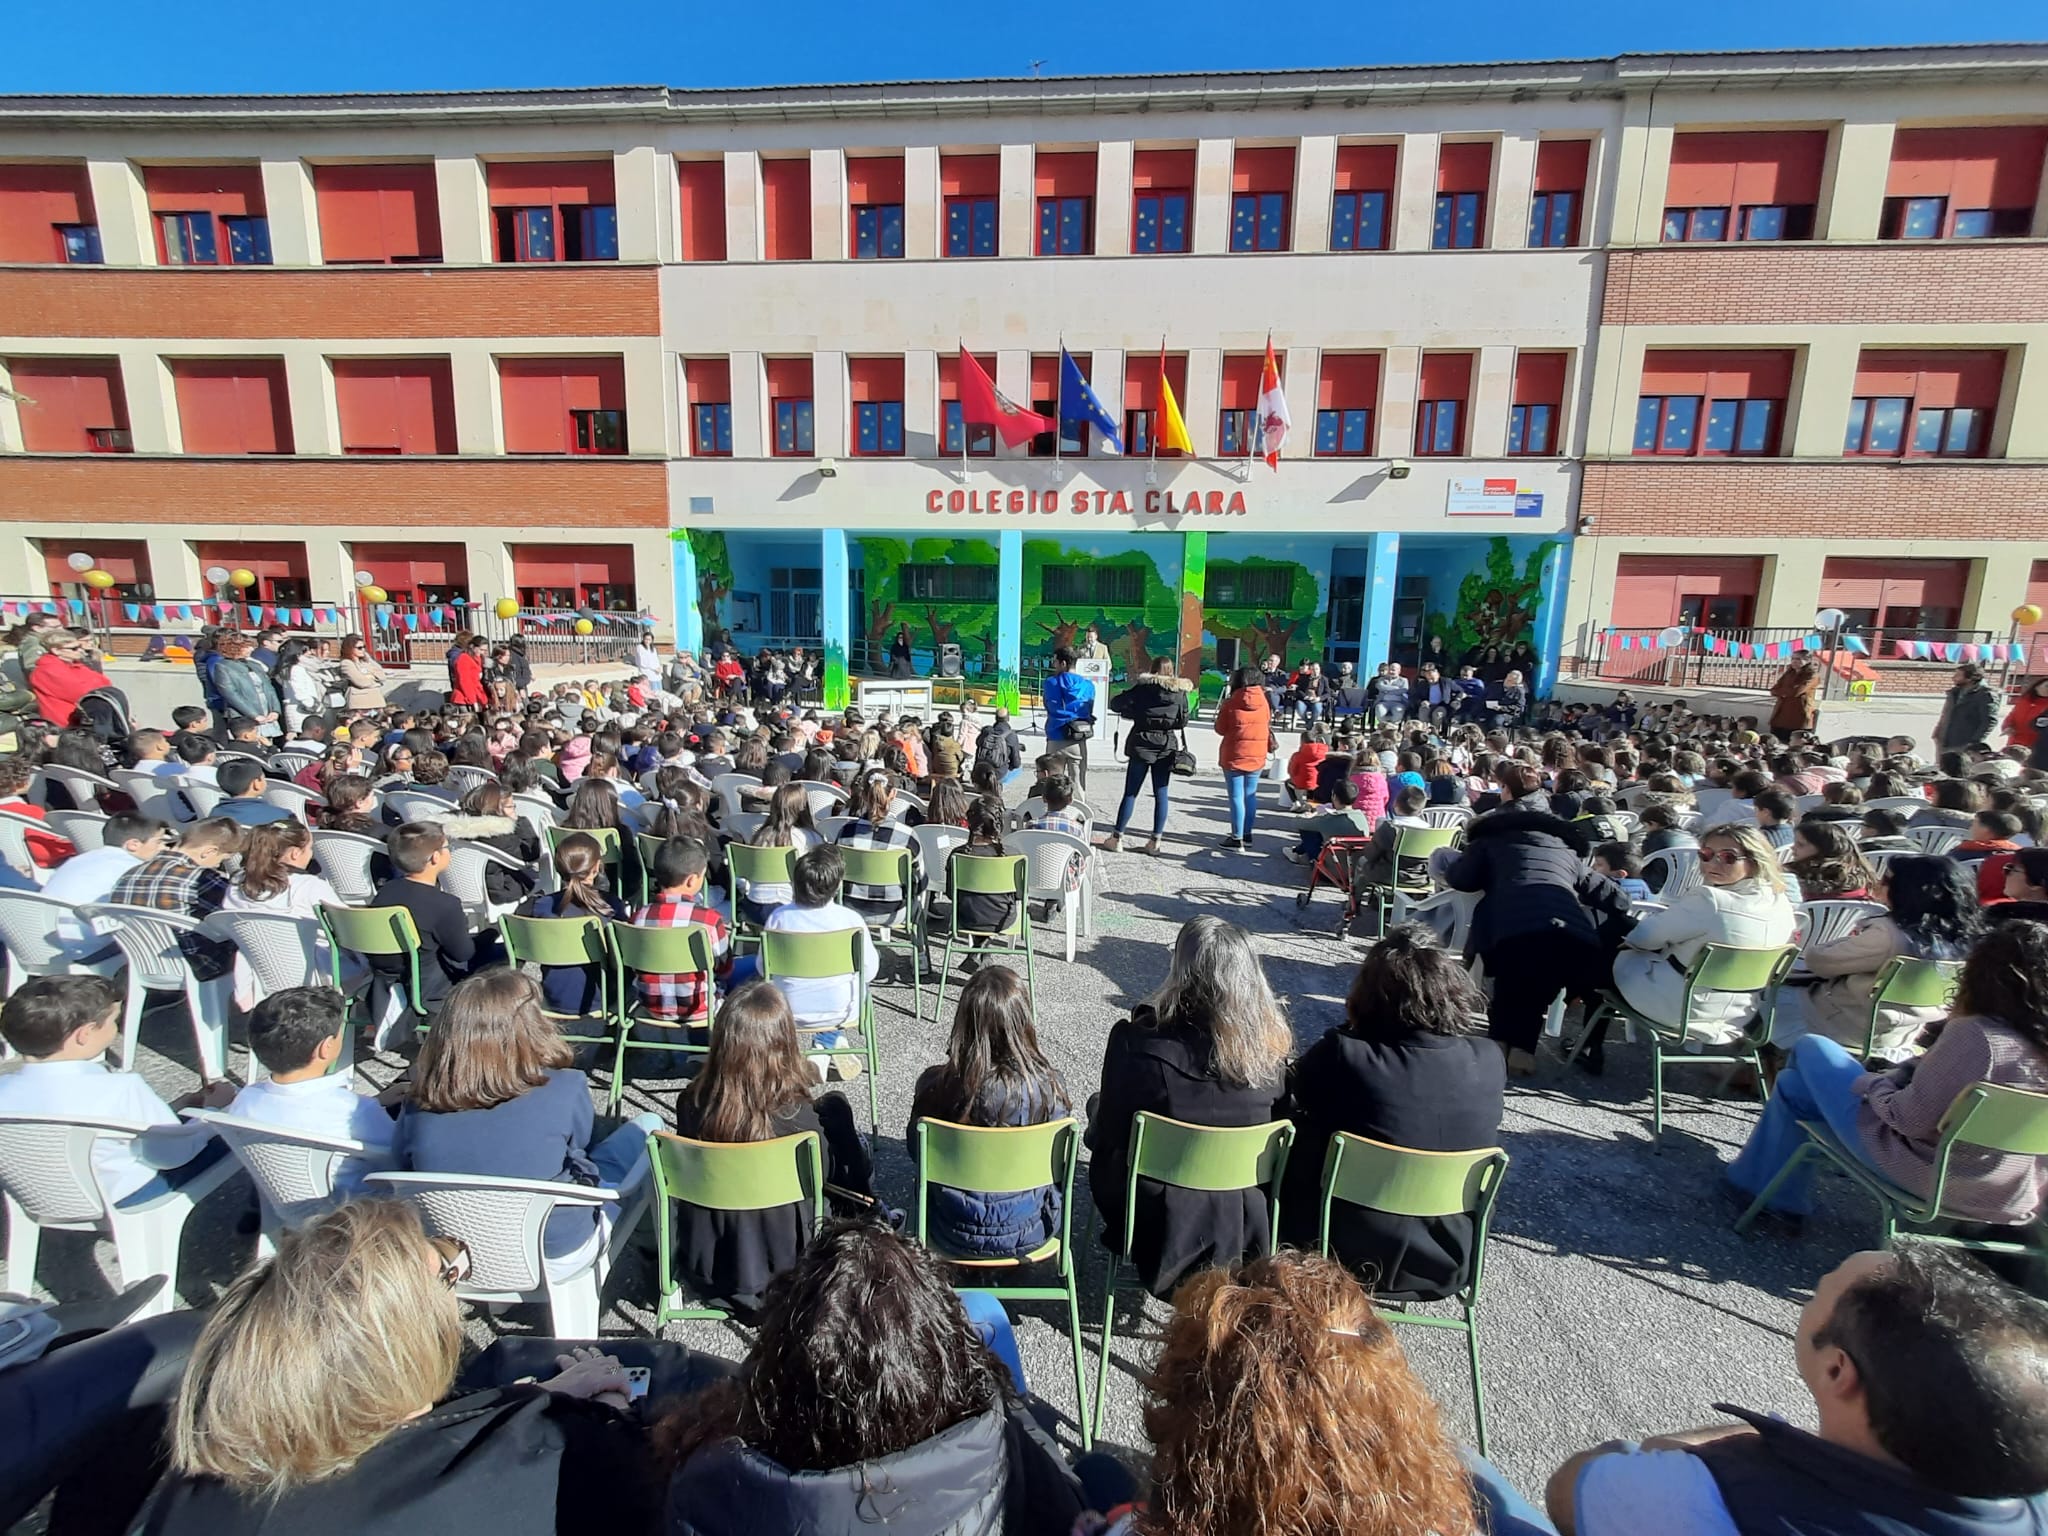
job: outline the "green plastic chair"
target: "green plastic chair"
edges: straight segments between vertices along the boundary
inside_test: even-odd
[[[1384,934],[1396,892],[1414,896],[1428,895],[1434,887],[1429,871],[1429,858],[1440,849],[1457,847],[1463,841],[1463,827],[1433,827],[1403,827],[1396,829],[1393,854],[1394,884],[1370,887],[1376,910],[1377,932]]]
[[[648,1138],[652,1177],[661,1204],[656,1225],[659,1294],[652,1329],[657,1336],[669,1319],[727,1319],[731,1313],[715,1304],[688,1305],[675,1270],[673,1226],[668,1201],[713,1210],[737,1212],[770,1209],[791,1204],[809,1204],[813,1235],[825,1219],[825,1190],[820,1139],[813,1131],[758,1142],[711,1143],[659,1131]]]
[[[1897,955],[1882,966],[1875,975],[1862,1059],[1867,1067],[1873,1063],[1875,1041],[1884,1010],[1889,1007],[1917,1009],[1947,1007],[1955,991],[1961,971],[1961,961],[1934,961]]]
[[[580,832],[597,840],[600,846],[603,867],[612,891],[622,893],[623,855],[619,831],[612,828],[579,829],[551,826],[543,830],[548,858],[552,861],[561,841]]]
[[[2048,1094],[1981,1081],[1964,1089],[1943,1114],[1933,1168],[1934,1179],[1930,1195],[1925,1199],[1896,1184],[1865,1163],[1821,1121],[1798,1122],[1807,1139],[1734,1224],[1736,1232],[1744,1232],[1798,1166],[1809,1156],[1821,1156],[1878,1202],[1880,1213],[1880,1245],[1889,1250],[1902,1222],[1920,1226],[1942,1221],[1968,1220],[1944,1209],[1943,1199],[1954,1147],[2033,1157],[2048,1155]],[[2033,1245],[2000,1239],[1966,1238],[1950,1234],[1924,1233],[1916,1237],[1976,1251],[2023,1255],[2039,1252]]]
[[[922,1018],[922,976],[926,962],[925,909],[916,889],[913,851],[903,848],[865,849],[837,845],[844,863],[846,885],[890,886],[904,890],[906,918],[901,927],[869,920],[870,933],[878,949],[908,953],[911,958],[915,1017]]]
[[[1094,1426],[1089,1407],[1075,1268],[1071,1248],[1073,1188],[1079,1138],[1075,1120],[1069,1116],[1040,1125],[1021,1127],[974,1127],[928,1118],[916,1122],[917,1185],[915,1210],[917,1241],[947,1264],[978,1271],[1013,1269],[1050,1260],[1057,1262],[1058,1286],[974,1286],[1002,1300],[1059,1301],[1066,1302],[1077,1389],[1077,1417],[1084,1449],[1092,1447]],[[985,1258],[959,1255],[932,1243],[928,1228],[929,1190],[936,1184],[974,1193],[1007,1193],[1049,1185],[1059,1186],[1062,1196],[1061,1232],[1028,1254],[1013,1258]]]
[[[672,927],[643,927],[616,921],[606,924],[612,977],[610,991],[618,1044],[612,1083],[611,1106],[615,1112],[627,1084],[626,1057],[629,1049],[701,1054],[709,1051],[708,1034],[717,1007],[714,940],[709,928],[699,923]],[[691,1020],[654,1019],[647,1012],[636,980],[640,974],[661,975],[697,974],[703,978],[705,1010]],[[646,1030],[670,1030],[679,1038],[669,1041],[647,1039]],[[696,1026],[706,1030],[707,1044],[692,1043],[690,1036]],[[629,1035],[636,1024],[644,1033],[629,1043]]]
[[[991,855],[956,852],[946,860],[946,886],[949,898],[948,927],[943,950],[934,1019],[944,1019],[943,1005],[955,949],[986,956],[1021,954],[1026,961],[1027,995],[1035,1010],[1035,976],[1029,902],[1029,858],[1023,854]],[[1010,923],[994,933],[962,927],[960,894],[1011,895],[1015,897]]]
[[[1592,1027],[1603,1019],[1616,1018],[1646,1031],[1653,1053],[1653,1151],[1660,1151],[1664,1109],[1664,1074],[1668,1064],[1748,1063],[1755,1073],[1760,1100],[1768,1095],[1761,1053],[1770,1040],[1780,988],[1800,953],[1795,943],[1775,948],[1747,948],[1711,942],[1703,947],[1686,974],[1681,1017],[1688,1024],[1677,1028],[1638,1014],[1616,991],[1603,991],[1570,1055],[1574,1059],[1592,1035]],[[1695,995],[1708,992],[1741,993],[1758,995],[1757,1024],[1738,1046],[1724,1053],[1685,1050]]]
[[[634,847],[640,876],[638,887],[640,905],[645,906],[653,897],[653,873],[656,857],[668,839],[641,832],[634,837]]]
[[[1477,1316],[1485,1245],[1498,1190],[1511,1159],[1499,1147],[1463,1152],[1425,1151],[1394,1146],[1349,1133],[1333,1133],[1324,1161],[1318,1247],[1323,1255],[1331,1255],[1331,1214],[1338,1202],[1398,1216],[1427,1219],[1469,1214],[1473,1221],[1473,1247],[1469,1281],[1463,1289],[1432,1300],[1457,1301],[1462,1316],[1454,1318],[1407,1311],[1408,1303],[1375,1302],[1389,1322],[1461,1331],[1467,1339],[1478,1446],[1482,1456],[1488,1453]]]
[[[853,1028],[859,1035],[862,1044],[831,1047],[807,1043],[804,1053],[859,1057],[863,1062],[870,1100],[871,1124],[878,1129],[877,1059],[872,998],[861,970],[860,930],[848,929],[834,932],[787,932],[767,929],[762,935],[761,972],[763,978],[813,979],[852,978],[858,999],[853,1023],[836,1028]],[[800,1025],[800,1033],[821,1033],[821,1029],[804,1030]]]
[[[1140,1178],[1184,1189],[1219,1193],[1264,1188],[1268,1196],[1270,1229],[1279,1232],[1281,1184],[1296,1130],[1290,1121],[1278,1121],[1255,1126],[1226,1128],[1195,1125],[1141,1110],[1133,1116],[1122,1233],[1106,1276],[1100,1360],[1095,1384],[1091,1424],[1099,1427],[1105,1384],[1109,1369],[1117,1282],[1135,1239]]]
[[[499,921],[508,960],[514,965],[597,967],[599,996],[596,1013],[570,1014],[543,1008],[544,1015],[559,1025],[572,1025],[595,1019],[605,1027],[601,1034],[563,1032],[562,1039],[577,1044],[611,1044],[617,1032],[610,985],[611,957],[604,919],[594,916],[542,918],[509,914]],[[612,1101],[615,1105],[621,1091],[615,1077],[612,1087]]]
[[[343,975],[343,956],[350,953],[369,958],[399,957],[403,963],[401,1000],[416,1020],[416,1033],[425,1034],[431,1019],[423,1003],[420,976],[421,941],[410,911],[404,907],[352,908],[322,904],[317,917],[329,945],[332,984],[345,995],[345,1008],[353,1006]],[[365,1000],[376,991],[374,986],[359,993]]]
[[[727,845],[726,850],[730,873],[732,904],[731,908],[732,942],[735,948],[743,941],[758,945],[762,931],[761,925],[745,917],[740,904],[741,897],[754,884],[790,884],[796,851],[790,846],[765,847],[735,842]]]

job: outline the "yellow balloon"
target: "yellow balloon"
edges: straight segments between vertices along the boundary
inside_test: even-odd
[[[575,632],[579,635],[588,635],[594,632],[594,623],[589,619],[577,619],[573,627]]]
[[[515,618],[519,612],[519,604],[517,600],[509,597],[498,599],[493,610],[500,620],[509,620]]]
[[[2030,603],[2022,605],[2014,610],[2011,616],[2014,622],[2023,625],[2032,625],[2040,622],[2044,613],[2040,606]]]
[[[255,573],[245,568],[240,568],[233,571],[229,578],[230,584],[239,589],[246,589],[255,585],[258,579]]]
[[[116,578],[110,573],[102,569],[95,568],[84,572],[82,579],[86,585],[98,590],[106,590],[116,585]]]
[[[361,596],[366,600],[374,604],[380,604],[387,601],[388,595],[385,589],[373,585],[360,589]]]

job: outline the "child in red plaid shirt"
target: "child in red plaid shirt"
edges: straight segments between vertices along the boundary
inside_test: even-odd
[[[656,856],[652,872],[658,895],[632,918],[636,927],[678,927],[699,923],[710,931],[716,973],[720,989],[737,984],[729,952],[729,929],[725,918],[713,908],[698,901],[704,886],[709,857],[703,845],[692,840],[674,839],[663,842]],[[637,986],[646,1012],[652,1019],[679,1022],[700,1019],[706,1014],[706,979],[698,974],[637,974]],[[754,965],[751,959],[746,964],[750,975]]]

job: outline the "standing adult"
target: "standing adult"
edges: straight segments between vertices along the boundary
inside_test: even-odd
[[[1960,751],[1987,742],[1997,715],[1997,697],[1985,681],[1982,667],[1973,663],[1965,663],[1957,667],[1934,730],[1937,751]]]
[[[1102,640],[1097,626],[1091,623],[1085,631],[1085,639],[1079,653],[1082,658],[1102,662],[1110,662],[1111,656],[1108,647]]]
[[[309,718],[325,718],[327,688],[324,668],[317,653],[307,640],[292,638],[281,642],[271,674],[273,690],[278,695],[287,732],[298,733]]]
[[[2037,677],[2027,684],[2024,692],[2016,699],[2003,724],[2008,746],[2025,748],[2029,754],[2029,767],[2048,768],[2048,677]]]
[[[1469,824],[1465,850],[1443,873],[1451,888],[1483,895],[1475,911],[1470,939],[1496,985],[1489,1013],[1489,1033],[1505,1048],[1510,1075],[1529,1076],[1535,1071],[1535,1049],[1552,999],[1562,990],[1569,996],[1589,997],[1606,980],[1607,966],[1601,939],[1602,926],[1627,922],[1628,900],[1610,880],[1587,872],[1588,837],[1580,826],[1551,814],[1541,794],[1539,772],[1529,764],[1507,763],[1499,773],[1506,804]]]
[[[66,727],[80,722],[79,703],[89,693],[112,688],[111,681],[93,659],[85,637],[71,629],[60,629],[47,634],[27,680],[41,717],[55,726]]]
[[[352,634],[345,637],[341,644],[338,670],[346,691],[345,707],[351,711],[382,711],[387,703],[384,691],[385,671],[369,653],[364,639],[359,635]]]
[[[238,723],[255,723],[265,737],[276,737],[281,706],[268,672],[253,660],[251,641],[240,633],[224,632],[217,637],[209,671],[223,704],[223,723],[232,730]]]
[[[1230,803],[1230,832],[1223,845],[1227,850],[1249,847],[1259,779],[1271,754],[1278,749],[1272,733],[1272,712],[1261,672],[1248,666],[1237,669],[1231,680],[1231,690],[1218,709],[1215,726],[1219,736],[1219,758]]]
[[[913,648],[907,624],[900,624],[890,644],[888,675],[893,679],[909,679],[915,677]]]
[[[1144,853],[1157,854],[1169,810],[1169,786],[1173,759],[1189,717],[1187,683],[1172,674],[1147,670],[1128,688],[1110,699],[1109,708],[1130,723],[1124,744],[1127,760],[1123,793],[1113,831],[1101,846],[1110,852],[1120,848],[1123,833],[1134,810],[1138,790],[1149,775],[1154,799],[1154,827]]]
[[[1812,730],[1817,722],[1817,701],[1821,678],[1819,667],[1811,655],[1803,653],[1797,656],[1773,684],[1770,691],[1775,702],[1769,722],[1771,731],[1781,741],[1789,743],[1797,732]]]
[[[490,700],[484,681],[484,661],[480,645],[474,637],[470,637],[449,656],[451,687],[447,701],[451,705],[480,709],[488,707]]]
[[[1076,657],[1073,649],[1063,646],[1052,651],[1047,675],[1040,689],[1046,717],[1045,736],[1049,753],[1072,759],[1075,782],[1086,791],[1087,741],[1092,735],[1095,722],[1095,683],[1072,672]]]

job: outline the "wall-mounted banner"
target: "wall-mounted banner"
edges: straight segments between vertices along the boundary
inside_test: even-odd
[[[1541,497],[1534,497],[1535,505],[1527,511],[1523,510],[1517,481],[1511,477],[1472,478],[1452,476],[1447,483],[1446,513],[1452,516],[1541,516]]]

